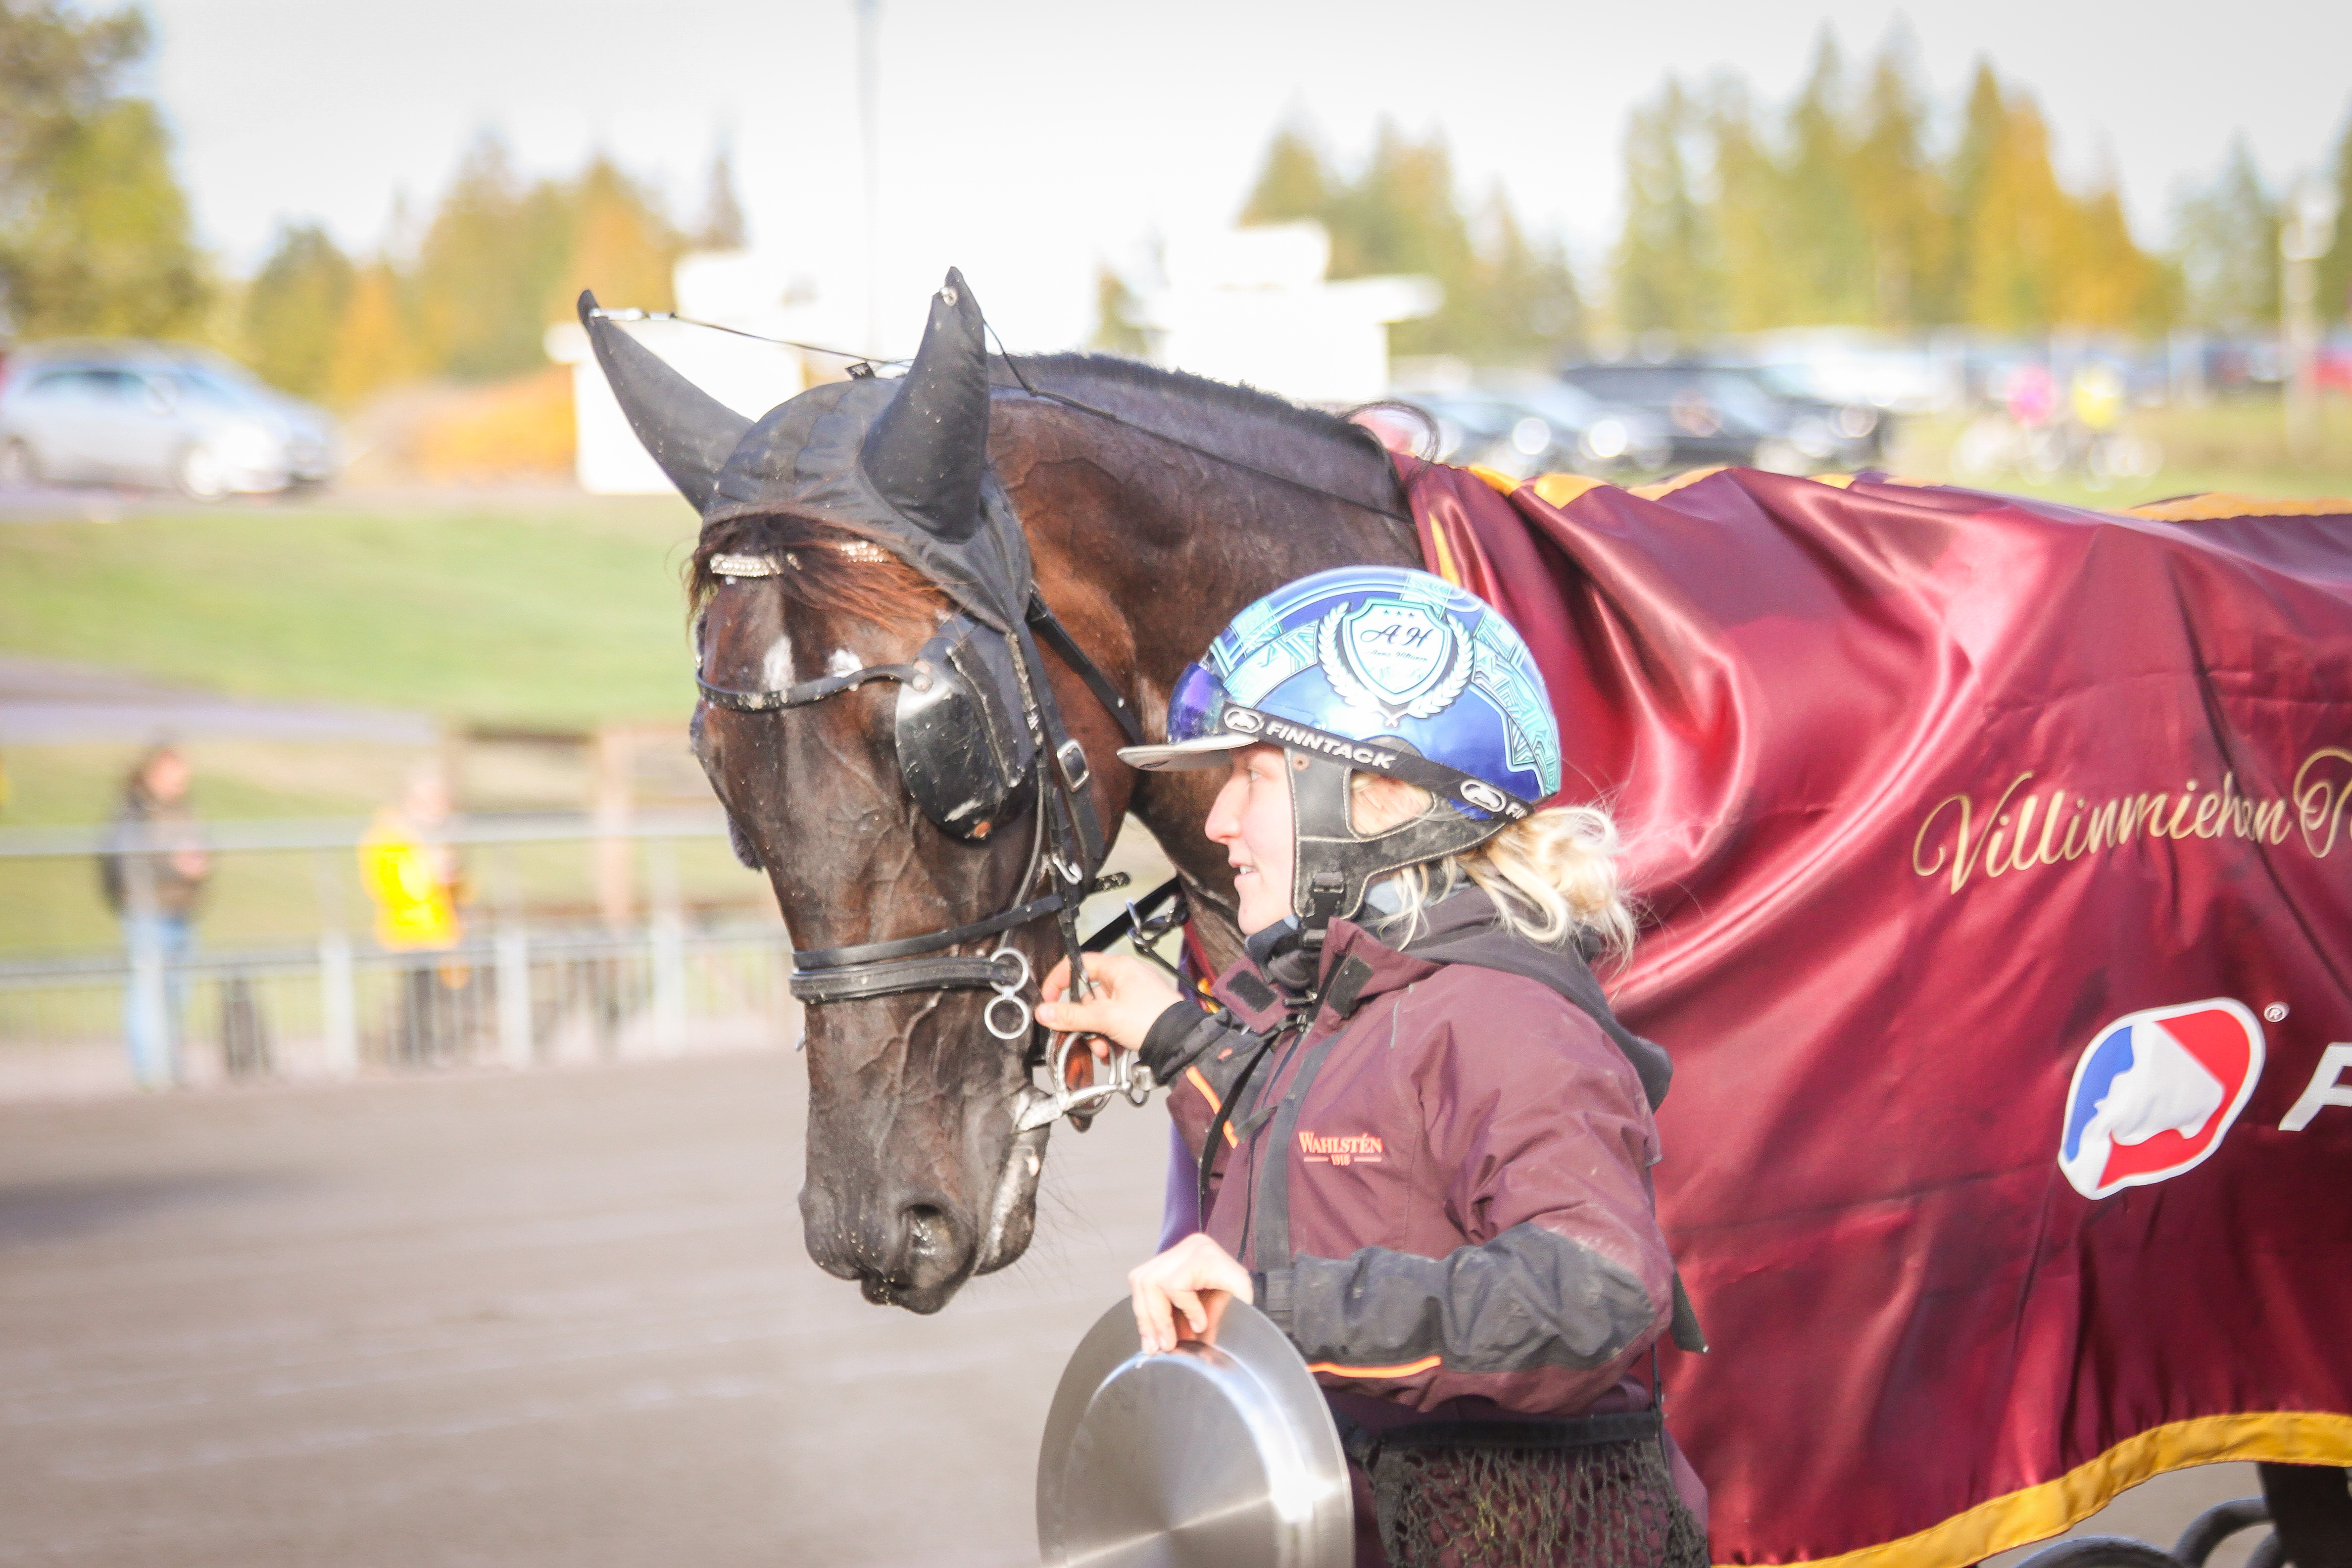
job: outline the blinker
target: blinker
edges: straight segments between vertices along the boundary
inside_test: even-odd
[[[919,810],[940,829],[966,841],[983,841],[1007,816],[1024,808],[1036,748],[1026,721],[1013,654],[1003,636],[958,615],[949,619],[914,658],[915,679],[900,682],[895,715],[895,739],[902,782]]]

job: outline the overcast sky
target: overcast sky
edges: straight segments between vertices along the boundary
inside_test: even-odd
[[[1342,153],[1360,154],[1379,115],[1447,132],[1466,187],[1503,181],[1525,217],[1568,235],[1581,263],[1597,262],[1615,225],[1625,115],[1672,71],[1694,78],[1732,68],[1776,100],[1794,89],[1825,23],[1854,62],[1905,20],[1941,107],[1955,105],[1979,54],[2040,96],[2070,172],[2111,159],[2143,239],[2159,239],[2174,187],[2210,174],[2232,133],[2243,132],[2273,182],[2321,163],[2352,110],[2352,5],[2338,0],[1970,1],[1905,7],[1860,0],[1767,5],[1751,0],[1308,5],[1285,0],[1191,0],[1148,5],[1105,0],[881,0],[882,294],[915,327],[945,265],[960,264],[1014,347],[1060,347],[1089,329],[1095,263],[1132,258],[1147,237],[1228,223],[1276,124],[1302,110]],[[530,172],[570,172],[596,145],[659,184],[690,216],[716,138],[730,133],[756,246],[837,294],[861,286],[863,229],[852,0],[407,0],[396,5],[317,0],[146,0],[159,33],[153,87],[173,120],[205,239],[235,268],[255,264],[280,216],[315,216],[354,249],[380,244],[396,191],[426,210],[478,127],[497,127]]]

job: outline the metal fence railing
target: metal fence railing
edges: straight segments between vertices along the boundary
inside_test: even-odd
[[[310,939],[172,955],[150,949],[0,956],[0,1097],[129,1088],[139,1076],[125,1046],[130,1037],[167,1041],[166,1063],[148,1062],[150,1079],[195,1084],[246,1078],[345,1079],[368,1069],[498,1065],[512,1068],[788,1045],[799,1033],[799,1005],[789,997],[790,944],[782,924],[747,910],[688,913],[671,878],[656,875],[650,910],[636,910],[625,923],[531,921],[518,908],[470,922],[465,942],[443,951],[397,952],[350,935],[348,921],[325,924]],[[668,863],[669,842],[724,832],[711,813],[622,826],[575,818],[461,825],[452,837],[478,849],[562,840],[647,840],[657,867]],[[228,824],[206,829],[215,853],[348,850],[357,824]],[[90,855],[98,846],[92,830],[17,830],[0,834],[0,865]]]
[[[789,945],[778,927],[688,931],[682,921],[656,920],[638,932],[503,931],[440,952],[396,952],[360,947],[335,932],[310,947],[205,954],[153,966],[150,973],[124,956],[0,962],[0,1081],[62,1075],[84,1082],[131,1076],[121,1052],[128,1011],[142,1005],[162,1020],[176,1082],[268,1077],[351,1077],[365,1067],[415,1068],[494,1063],[520,1068],[556,1062],[678,1055],[689,1050],[786,1045],[797,1031],[798,1006],[789,998]]]

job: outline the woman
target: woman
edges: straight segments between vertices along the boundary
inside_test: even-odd
[[[1301,579],[1244,610],[1175,687],[1165,743],[1121,752],[1136,767],[1228,770],[1205,829],[1231,860],[1247,956],[1218,979],[1209,1014],[1136,959],[1090,961],[1088,995],[1068,998],[1066,966],[1048,977],[1041,1022],[1138,1050],[1161,1083],[1196,1167],[1205,1225],[1130,1274],[1135,1312],[1147,1351],[1213,1334],[1224,1302],[1252,1300],[1291,1337],[1325,1388],[1357,1470],[1360,1563],[1459,1567],[1503,1563],[1705,1564],[1704,1492],[1664,1436],[1652,1396],[1658,1337],[1700,1348],[1655,1219],[1647,1168],[1659,1157],[1652,1110],[1672,1070],[1663,1052],[1617,1024],[1586,963],[1587,953],[1624,951],[1633,925],[1611,863],[1614,830],[1593,807],[1534,807],[1560,786],[1560,739],[1540,677],[1518,636],[1482,601],[1431,575],[1391,568],[1349,568]]]
[[[213,868],[190,798],[192,765],[175,745],[158,742],[141,757],[125,780],[121,802],[100,861],[101,887],[110,908],[122,924],[131,973],[125,994],[125,1038],[133,1073],[142,1089],[166,1089],[183,1081],[184,1067],[181,1047],[186,987],[184,967],[193,948],[194,923]]]

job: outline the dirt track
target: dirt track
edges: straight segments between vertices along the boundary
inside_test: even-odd
[[[0,1563],[186,1568],[357,1568],[994,1564],[1033,1563],[1032,1465],[1051,1384],[1070,1348],[1154,1239],[1161,1173],[1162,1113],[1114,1108],[1088,1135],[1055,1134],[1040,1242],[1014,1270],[978,1283],[935,1320],[870,1308],[804,1258],[795,1212],[803,1082],[797,1058],[768,1054],[515,1078],[480,1077],[0,1109]],[[2225,1467],[2141,1489],[2100,1524],[2168,1542],[2193,1497],[2244,1495],[2252,1468]]]

